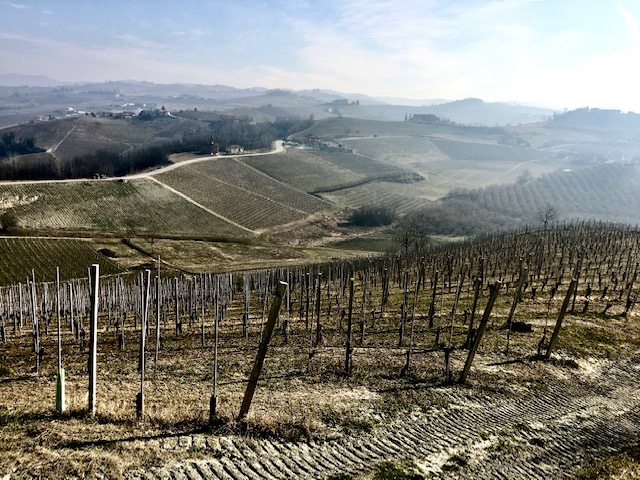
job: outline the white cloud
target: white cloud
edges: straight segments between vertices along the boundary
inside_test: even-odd
[[[627,25],[629,37],[631,41],[637,44],[640,44],[640,29],[636,20],[632,14],[617,0],[616,5],[618,10],[623,17]]]
[[[86,27],[81,42],[75,29],[66,41],[17,25],[0,33],[3,43],[1,69],[37,73],[70,80],[95,80],[131,78],[161,82],[176,81],[303,89],[316,87],[381,96],[452,99],[476,96],[488,101],[507,100],[535,103],[559,108],[586,105],[640,110],[640,105],[631,104],[640,75],[634,71],[640,62],[640,30],[629,2],[622,0],[606,4],[598,0],[589,0],[584,4],[530,0],[469,0],[457,2],[441,0],[337,0],[317,5],[291,7],[271,22],[258,16],[251,20],[252,35],[237,27],[246,16],[245,10],[221,9],[218,17],[233,20],[208,30],[206,23],[194,21],[200,10],[183,8],[166,24],[150,15],[144,22],[164,27],[122,30],[121,25],[93,22]],[[63,19],[65,12],[56,10],[56,15]]]

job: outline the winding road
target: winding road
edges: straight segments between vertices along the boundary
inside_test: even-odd
[[[86,179],[88,178],[76,179],[48,180],[16,181],[0,181],[0,185],[46,184],[61,183],[72,183],[96,181],[117,181],[138,179],[151,177],[160,174],[191,164],[212,161],[222,157],[208,155],[201,156],[163,167],[139,173],[117,177],[109,177],[101,179]],[[224,158],[240,158],[269,155],[284,152],[284,141],[277,140],[272,150],[268,152],[228,155],[224,155]]]

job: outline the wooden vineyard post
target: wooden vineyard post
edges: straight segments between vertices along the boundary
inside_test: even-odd
[[[59,267],[56,267],[56,306],[57,328],[58,356],[58,366],[56,384],[56,411],[60,414],[64,413],[66,408],[65,389],[65,373],[62,367],[62,349],[61,340],[60,295],[60,274]]]
[[[15,315],[15,310],[12,315],[13,319],[13,332],[14,336],[16,335],[17,331],[17,315]],[[14,306],[15,308],[14,302],[12,296],[12,292],[13,292],[12,288],[9,288],[8,293],[9,304],[13,310]]]
[[[282,328],[284,340],[284,344],[287,345],[289,342],[289,325],[291,313],[291,306],[290,283],[290,272],[288,268],[286,271],[287,282],[286,295],[285,316],[282,323]]]
[[[365,335],[366,317],[367,301],[367,295],[370,277],[370,269],[367,267],[363,273],[362,291],[363,289],[362,299],[361,312],[360,335],[359,343],[361,346],[364,345]]]
[[[158,255],[157,275],[156,280],[156,330],[155,349],[154,362],[154,366],[157,366],[161,337],[160,320],[161,320],[160,316],[161,290],[161,284],[160,265],[161,259]]]
[[[349,280],[349,301],[347,327],[346,351],[345,368],[345,373],[347,376],[351,374],[352,362],[352,356],[353,350],[351,342],[352,338],[352,318],[353,308],[354,286],[355,281],[353,277]]]
[[[252,372],[250,376],[246,391],[243,400],[238,417],[238,421],[242,421],[248,413],[257,384],[261,372],[268,348],[273,332],[278,314],[287,285],[286,282],[281,281],[276,288],[274,301],[270,310],[264,336],[260,344]]]
[[[206,289],[207,279],[206,275],[201,275],[201,289],[200,293],[201,299],[201,347],[203,352],[205,348],[205,320],[206,298],[205,293]]]
[[[561,309],[551,338],[544,358],[548,360],[555,345],[562,323],[564,317],[570,301],[577,284],[577,280],[574,276],[571,281]]]
[[[219,277],[215,276],[214,305],[214,363],[213,386],[213,393],[210,399],[209,426],[213,426],[214,425],[217,412],[217,395],[218,373],[218,349],[219,327],[219,298],[220,286]]]
[[[315,345],[319,346],[323,344],[322,326],[321,319],[321,287],[322,273],[318,271],[317,278],[316,305],[315,304],[316,315],[316,334]]]
[[[465,363],[464,368],[459,380],[459,383],[463,384],[465,383],[475,355],[485,330],[501,284],[501,282],[497,282],[495,285],[491,286],[490,296],[482,318],[476,335],[472,345],[470,348],[467,359]]]
[[[150,286],[150,270],[146,269],[141,277],[143,290],[142,291],[142,306],[140,348],[139,357],[140,375],[141,373],[140,384],[140,390],[136,397],[136,417],[138,420],[142,420],[144,415],[144,395],[146,344],[146,340],[148,324],[148,313]]]
[[[249,334],[249,327],[250,305],[250,280],[249,275],[246,271],[243,276],[244,307],[243,316],[243,335],[245,339],[245,345],[248,346]]]
[[[67,283],[68,289],[68,302],[69,320],[70,330],[73,335],[77,337],[77,333],[75,328],[73,312],[73,286],[72,282]]]
[[[405,267],[403,285],[403,294],[401,308],[400,324],[399,329],[399,334],[398,347],[402,347],[404,339],[404,335],[407,316],[407,307],[408,285],[408,268]]]
[[[39,373],[40,362],[41,358],[40,349],[40,340],[39,323],[37,315],[36,290],[35,281],[35,272],[36,271],[32,270],[32,276],[30,293],[31,297],[31,309],[33,332],[33,350],[35,354],[36,363],[35,366],[35,371]]]
[[[305,328],[309,331],[309,320],[310,300],[309,289],[311,280],[310,279],[310,272],[306,272],[305,277],[305,305],[304,309],[305,319]],[[301,307],[302,309],[302,302]]]
[[[512,303],[510,311],[508,315],[507,322],[507,338],[506,353],[510,352],[509,351],[510,341],[510,332],[511,334],[513,320],[515,313],[516,308],[521,296],[524,282],[528,275],[528,267],[523,268],[521,264],[520,269],[520,274],[517,286]]]
[[[380,313],[381,318],[383,314],[388,301],[389,293],[389,277],[388,268],[384,267],[382,271],[382,295]]]
[[[19,309],[18,313],[19,319],[18,325],[18,329],[20,332],[23,326],[24,298],[22,286],[22,283],[19,283]]]
[[[97,352],[98,305],[99,281],[99,272],[100,268],[99,264],[92,264],[90,271],[91,274],[89,279],[91,302],[90,335],[89,350],[89,375],[88,398],[88,412],[91,417],[95,416],[96,410],[96,396]]]
[[[179,305],[178,292],[178,278],[174,278],[175,294],[175,332],[176,336],[180,335],[182,331],[182,323],[180,319]]]
[[[432,295],[430,304],[428,317],[429,321],[429,329],[433,329],[433,321],[435,313],[435,303],[437,291],[438,280],[439,274],[438,270],[436,270],[434,275]]]
[[[419,272],[416,280],[413,300],[412,309],[412,314],[409,337],[409,347],[406,353],[406,363],[404,367],[401,372],[401,376],[407,375],[410,371],[410,367],[411,359],[413,348],[414,330],[415,326],[416,310],[417,301],[420,285],[421,278],[421,274]]]

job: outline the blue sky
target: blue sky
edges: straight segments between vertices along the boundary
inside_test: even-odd
[[[379,96],[421,99],[478,97],[488,101],[512,101],[560,109],[585,106],[640,111],[640,11],[640,0],[317,0],[264,1],[68,0],[0,0],[0,73],[44,75],[63,81],[145,80],[160,83],[179,82],[296,89],[321,88]]]

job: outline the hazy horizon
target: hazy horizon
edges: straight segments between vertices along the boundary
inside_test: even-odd
[[[126,80],[213,85],[219,84],[242,88],[258,87],[302,90],[315,88],[364,94],[376,98],[401,98],[409,100],[480,98],[487,102],[507,102],[556,109],[590,106],[640,112],[640,100],[634,96],[640,73],[636,66],[640,56],[640,6],[627,0],[606,1],[547,0],[429,1],[407,1],[400,4],[388,1],[364,0],[317,2],[247,1],[234,4],[219,1],[174,3],[143,0],[134,3],[115,0],[97,3],[73,3],[60,0],[6,1],[0,1],[0,14],[5,19],[0,54],[0,74],[42,75],[64,82],[94,82]]]

